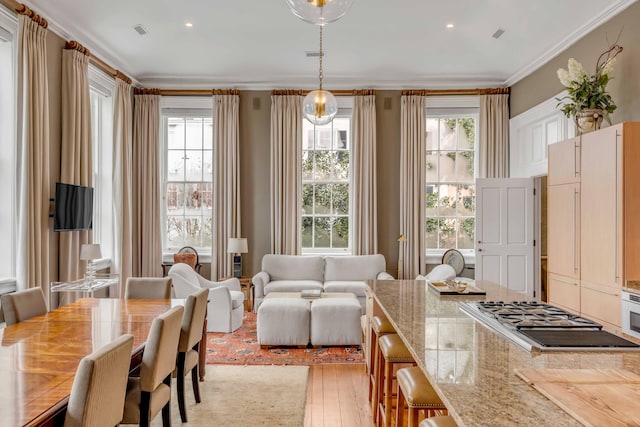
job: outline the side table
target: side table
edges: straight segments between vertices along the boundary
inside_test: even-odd
[[[254,297],[253,288],[252,277],[247,276],[243,276],[238,279],[240,283],[241,289],[245,294],[245,299],[244,303],[245,307],[245,311],[249,312],[253,310]],[[228,276],[220,279],[221,280],[226,280],[231,278],[234,276]]]

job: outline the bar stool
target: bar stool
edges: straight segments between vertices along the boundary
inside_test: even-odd
[[[374,417],[377,421],[377,425],[387,427],[391,426],[391,418],[393,406],[393,382],[396,378],[394,371],[397,364],[410,364],[415,366],[415,362],[411,354],[398,334],[388,334],[378,338],[379,349],[378,353],[376,379],[377,394],[376,400],[377,414],[374,409]]]
[[[434,411],[446,411],[446,407],[441,400],[419,367],[401,368],[396,373],[398,386],[397,391],[397,398],[396,427],[404,427],[404,409],[406,403],[408,410],[408,427],[418,427],[418,417],[421,410],[426,411],[426,417],[431,417],[439,414]]]
[[[454,420],[451,416],[437,416],[435,417],[427,418],[422,421],[419,425],[419,427],[458,427]]]
[[[371,320],[371,327],[369,345],[369,362],[370,360],[369,373],[370,378],[369,385],[368,396],[372,406],[374,418],[375,419],[377,409],[376,398],[377,400],[376,373],[376,366],[379,350],[378,341],[381,336],[393,333],[397,333],[386,317],[380,316],[374,316]]]

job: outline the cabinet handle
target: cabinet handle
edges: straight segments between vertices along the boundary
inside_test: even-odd
[[[577,209],[578,198],[579,194],[577,190],[574,189],[574,202],[573,206],[574,210],[573,217],[574,233],[573,238],[574,236],[574,251],[573,255],[574,261],[574,273],[579,271],[577,264],[577,252],[578,248],[577,241],[577,215],[578,207]]]
[[[578,177],[580,173],[580,168],[579,170],[580,165],[580,161],[579,150],[580,146],[578,141],[577,143],[577,140],[574,146],[574,177]]]
[[[618,208],[618,146],[619,140],[621,136],[616,129],[615,154],[615,204],[614,233],[614,265],[615,283],[618,284],[619,275],[618,274]]]

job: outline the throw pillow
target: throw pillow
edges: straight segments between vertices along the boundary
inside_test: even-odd
[[[197,255],[192,253],[178,253],[174,254],[174,263],[185,263],[189,265],[194,269],[195,269],[197,259]]]

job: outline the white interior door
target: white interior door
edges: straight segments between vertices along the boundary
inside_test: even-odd
[[[475,269],[476,279],[497,283],[514,291],[522,293],[530,298],[534,298],[534,183],[533,178],[488,178],[476,180],[477,207],[476,212],[476,264]]]

